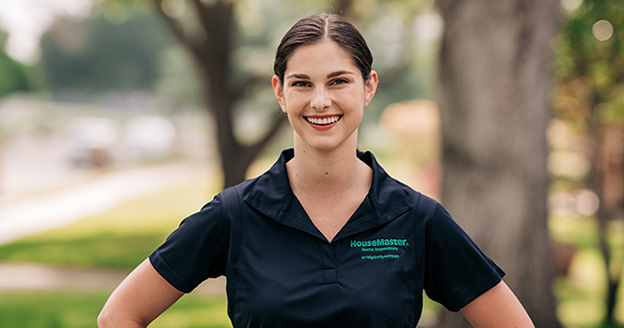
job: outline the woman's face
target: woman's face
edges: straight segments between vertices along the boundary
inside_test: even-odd
[[[375,93],[377,85],[377,74],[372,70],[370,80],[364,81],[361,73],[349,54],[332,41],[323,41],[318,43],[301,47],[294,51],[288,60],[282,86],[277,76],[273,76],[273,86],[275,95],[282,108],[287,114],[295,133],[295,145],[307,147],[323,151],[329,151],[345,145],[351,140],[357,146],[357,130],[363,115],[363,109],[371,100]]]

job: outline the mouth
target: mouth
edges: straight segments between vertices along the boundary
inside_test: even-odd
[[[332,124],[338,121],[342,118],[342,115],[334,115],[336,116],[322,117],[305,117],[305,118],[309,123],[317,125],[327,125]]]

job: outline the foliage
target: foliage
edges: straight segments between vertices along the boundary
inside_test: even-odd
[[[0,78],[0,97],[4,96],[11,93],[21,91],[27,92],[30,91],[34,91],[37,87],[34,80],[35,69],[27,67],[8,56],[4,50],[4,42],[2,33],[0,31]]]
[[[586,140],[583,146],[577,146],[591,164],[589,172],[583,180],[567,185],[573,188],[589,187],[597,196],[600,205],[596,214],[598,244],[604,264],[604,277],[606,281],[605,306],[605,321],[607,325],[614,325],[617,299],[621,299],[619,289],[623,268],[622,246],[614,236],[614,227],[621,226],[617,223],[619,214],[624,208],[624,191],[621,187],[623,171],[620,155],[624,150],[621,138],[624,130],[624,5],[621,1],[601,0],[583,0],[577,8],[566,12],[562,30],[557,41],[557,57],[555,111],[557,118],[573,128],[579,137]]]
[[[45,73],[48,88],[55,94],[74,92],[80,92],[89,94],[113,91],[152,90],[159,76],[162,56],[165,50],[172,47],[173,43],[162,23],[153,15],[146,12],[139,12],[124,20],[112,20],[102,15],[91,17],[85,20],[77,20],[69,18],[58,19],[54,25],[42,38],[41,44],[42,52],[41,64]]]
[[[569,328],[594,327],[602,320],[604,310],[603,299],[604,280],[599,278],[603,275],[600,254],[598,250],[597,227],[596,221],[588,217],[581,218],[571,221],[568,217],[553,215],[549,222],[549,228],[554,240],[558,243],[564,243],[568,245],[574,245],[576,249],[574,260],[566,272],[558,276],[554,284],[554,290],[558,299],[558,316],[563,324]]]
[[[563,27],[557,41],[557,52],[556,75],[558,88],[556,109],[558,117],[571,121],[583,128],[587,119],[594,120],[603,123],[607,123],[613,120],[624,122],[624,5],[621,1],[601,0],[585,0],[577,9],[565,16]],[[598,40],[595,34],[600,27],[595,24],[603,20],[608,21],[612,27],[612,35],[607,39],[603,41]],[[598,100],[611,106],[596,108]]]

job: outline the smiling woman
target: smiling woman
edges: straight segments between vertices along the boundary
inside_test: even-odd
[[[177,230],[116,289],[97,319],[101,327],[144,327],[184,294],[191,291],[206,279],[225,275],[227,279],[228,313],[234,327],[370,327],[415,328],[421,316],[423,289],[433,299],[453,311],[461,310],[476,327],[533,327],[530,319],[512,292],[502,280],[505,273],[481,251],[438,203],[391,178],[378,164],[371,153],[357,151],[357,131],[365,108],[374,97],[378,82],[377,73],[373,70],[371,53],[358,30],[339,15],[318,14],[300,20],[286,34],[277,50],[272,81],[274,94],[293,127],[294,149],[284,150],[277,163],[263,175],[225,190],[199,212],[185,219]]]
[[[353,148],[357,146],[357,129],[362,119],[364,106],[373,98],[377,85],[377,73],[369,69],[366,73],[369,77],[366,81],[349,53],[333,41],[327,40],[302,46],[288,58],[288,65],[281,79],[277,73],[273,78],[274,93],[283,110],[287,114],[295,133],[294,140],[296,152],[317,151],[334,151],[338,147]]]

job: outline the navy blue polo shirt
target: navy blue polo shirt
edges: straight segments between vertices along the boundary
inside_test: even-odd
[[[452,311],[457,311],[477,297],[500,282],[504,274],[473,242],[440,204],[393,179],[379,166],[370,152],[358,153],[358,157],[373,169],[372,184],[368,195],[350,219],[330,243],[314,225],[291,190],[286,171],[286,162],[294,156],[293,149],[284,151],[276,164],[260,177],[247,181],[228,191],[228,195],[238,195],[236,206],[224,206],[224,193],[218,195],[199,212],[188,217],[149,258],[153,266],[173,286],[183,292],[190,292],[205,279],[223,275],[227,276],[228,313],[235,328],[328,327],[415,328],[422,312],[422,292]]]

